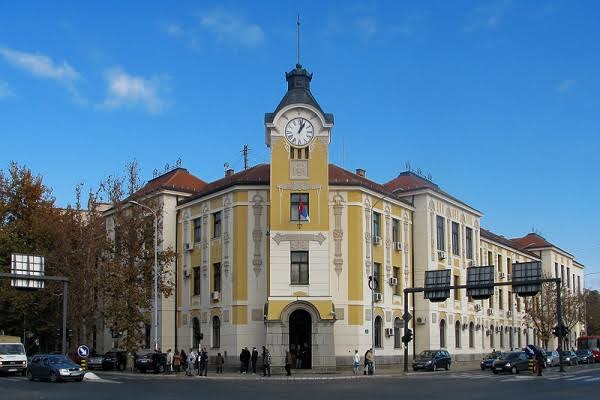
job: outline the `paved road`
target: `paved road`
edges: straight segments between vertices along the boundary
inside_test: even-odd
[[[13,400],[71,400],[120,399],[135,400],[158,399],[162,400],[173,399],[279,399],[342,399],[346,400],[371,398],[382,399],[414,398],[443,399],[500,399],[504,400],[533,399],[592,399],[600,396],[600,366],[582,366],[571,368],[564,374],[560,374],[555,370],[548,372],[542,378],[526,374],[512,375],[493,375],[489,371],[417,373],[394,376],[357,377],[345,376],[328,376],[323,379],[313,376],[294,377],[291,381],[280,376],[269,380],[254,376],[242,377],[237,376],[187,377],[98,373],[102,380],[93,382],[52,384],[47,382],[30,382],[20,377],[0,377],[0,399]]]

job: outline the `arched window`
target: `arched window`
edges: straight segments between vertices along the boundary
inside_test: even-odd
[[[474,342],[475,327],[473,322],[470,322],[469,325],[469,346],[470,348],[474,348],[475,347]]]
[[[398,316],[394,321],[394,348],[400,348],[401,346],[401,330],[403,327],[403,322]]]
[[[526,345],[530,344],[529,329],[527,328],[525,328],[525,345]]]
[[[446,346],[446,322],[443,318],[442,320],[440,320],[439,328],[440,340],[440,346],[441,348],[445,348]]]
[[[500,326],[500,348],[503,348],[504,346],[504,327],[502,326]]]
[[[512,327],[509,327],[509,346],[511,350],[514,348],[514,334],[516,330],[517,329],[511,326]]]
[[[460,348],[461,346],[461,325],[460,321],[457,320],[455,323],[455,346],[456,348]]]
[[[200,323],[199,319],[195,317],[192,321],[192,325],[193,333],[192,337],[193,339],[193,348],[197,350],[200,346],[201,336]]]
[[[383,347],[382,342],[382,318],[378,315],[375,319],[374,330],[375,328],[375,344],[374,344],[376,348],[380,348]]]
[[[495,345],[494,340],[495,331],[494,330],[494,326],[492,325],[490,325],[490,348],[492,348],[493,349]]]
[[[522,341],[521,332],[521,328],[519,327],[517,331],[517,338],[518,344],[518,348],[522,348]]]
[[[212,339],[213,343],[213,348],[219,348],[220,346],[220,320],[218,316],[214,316],[212,319],[212,323],[213,327],[212,326],[213,331],[213,335]]]

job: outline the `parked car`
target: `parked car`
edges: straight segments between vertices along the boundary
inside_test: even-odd
[[[546,367],[560,366],[559,365],[559,355],[558,351],[546,350]]]
[[[103,357],[95,354],[90,357],[89,357],[87,361],[88,369],[102,369]]]
[[[85,373],[82,368],[67,357],[63,355],[42,355],[44,354],[34,356],[26,372],[27,377],[31,380],[40,379],[47,379],[52,382],[65,381],[69,381],[67,380],[82,382]]]
[[[120,350],[111,350],[106,353],[103,357],[102,362],[102,370],[111,370],[115,369],[123,371],[126,367],[127,361],[127,352]]]
[[[572,366],[575,365],[579,364],[579,359],[574,351],[564,351],[562,352],[563,362]]]
[[[154,350],[142,350],[136,354],[135,359],[135,368],[140,372],[144,373],[150,370],[156,373],[163,373],[166,369],[166,354],[153,351]]]
[[[528,369],[529,358],[525,352],[510,352],[508,353],[504,353],[500,359],[495,361],[493,365],[492,370],[494,374],[498,374],[500,372],[509,372],[513,374],[517,374],[521,371],[527,371]]]
[[[496,352],[485,355],[480,363],[481,370],[485,370],[487,368],[491,369],[495,360],[497,360],[501,358],[502,354],[501,352]]]
[[[418,356],[414,358],[413,365],[413,370],[416,371],[419,369],[422,369],[434,371],[437,369],[444,368],[445,370],[449,370],[451,365],[451,356],[447,351],[443,350],[423,350]]]
[[[588,364],[596,362],[593,354],[591,350],[577,350],[576,353],[579,363],[584,363]]]

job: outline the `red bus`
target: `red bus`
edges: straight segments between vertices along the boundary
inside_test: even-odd
[[[593,352],[596,362],[600,362],[600,335],[595,335],[593,336],[584,336],[577,338],[577,350],[590,350]]]

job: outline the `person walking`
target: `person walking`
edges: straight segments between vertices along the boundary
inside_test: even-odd
[[[544,367],[544,358],[542,353],[541,350],[538,349],[535,354],[535,358],[537,370],[537,376],[542,376],[542,370]]]
[[[193,375],[193,371],[194,365],[196,362],[196,355],[193,350],[193,349],[190,348],[190,352],[187,357],[187,363],[186,374],[187,376],[191,376]]]
[[[366,357],[366,361],[367,371],[368,375],[373,375],[374,372],[373,363],[374,360],[373,357],[372,349],[369,349],[366,354],[365,359]]]
[[[269,351],[267,350],[265,346],[262,347],[263,371],[263,376],[267,376],[267,372],[269,377],[271,376],[271,355]]]
[[[256,374],[256,366],[258,358],[258,352],[256,348],[257,347],[253,347],[251,355],[251,359],[252,367],[253,374]]]
[[[206,348],[202,348],[202,349],[201,353],[199,357],[200,359],[199,374],[200,376],[204,375],[205,377],[207,376],[208,362],[208,354],[206,350]]]
[[[219,373],[222,374],[223,373],[224,357],[220,354],[222,353],[218,353],[216,357],[215,363],[216,365],[216,373],[219,374]]]
[[[285,357],[285,366],[286,374],[287,376],[291,376],[291,355],[289,351],[290,350],[286,350]]]
[[[173,354],[171,349],[168,349],[166,356],[167,372],[168,373],[170,374],[173,373]]]
[[[354,375],[358,374],[359,369],[360,365],[360,355],[358,354],[358,350],[355,350],[355,353],[353,357],[353,371]]]

